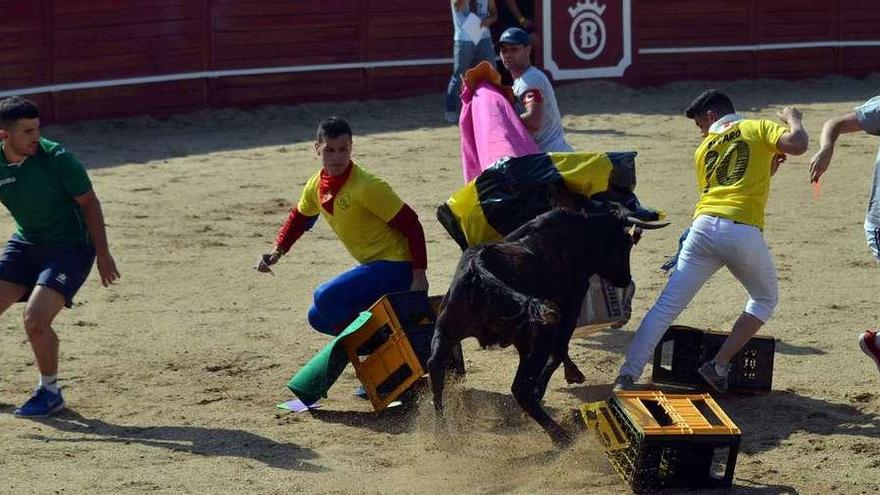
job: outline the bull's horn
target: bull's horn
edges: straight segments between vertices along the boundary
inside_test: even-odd
[[[653,222],[648,222],[631,216],[627,216],[626,219],[629,224],[637,226],[647,230],[659,229],[667,226],[671,223],[668,222],[661,222],[657,223]]]

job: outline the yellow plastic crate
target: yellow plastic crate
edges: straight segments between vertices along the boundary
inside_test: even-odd
[[[657,391],[616,392],[609,400],[581,406],[580,411],[587,426],[600,440],[611,464],[635,492],[676,487],[709,488],[731,486],[740,442],[741,432],[709,394],[667,394]]]
[[[709,394],[665,394],[659,391],[630,391],[615,393],[615,396],[631,419],[633,424],[645,435],[740,435],[739,429]]]

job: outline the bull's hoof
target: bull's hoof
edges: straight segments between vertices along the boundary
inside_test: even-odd
[[[435,414],[434,423],[434,428],[435,434],[446,435],[448,432],[448,426],[447,421],[445,417],[442,413]]]
[[[551,439],[556,447],[560,449],[567,449],[571,447],[574,443],[574,439],[571,434],[563,430],[558,431],[550,434]]]
[[[581,371],[575,366],[565,366],[564,369],[565,379],[568,384],[580,384],[585,382],[585,377]]]

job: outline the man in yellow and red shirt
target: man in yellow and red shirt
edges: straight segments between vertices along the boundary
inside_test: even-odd
[[[349,124],[343,119],[331,116],[320,123],[315,144],[316,153],[322,160],[322,169],[314,174],[306,184],[298,203],[291,211],[278,233],[272,252],[263,255],[257,267],[258,271],[265,272],[285,254],[302,234],[313,226],[319,215],[324,218],[359,265],[323,284],[315,291],[313,304],[309,311],[309,322],[317,331],[336,336],[362,311],[368,308],[384,294],[409,290],[427,290],[425,241],[423,229],[415,212],[396,195],[389,185],[351,160],[352,134]]]
[[[685,236],[675,269],[657,301],[644,317],[627,352],[625,361],[615,382],[615,391],[632,388],[665,332],[710,277],[723,265],[737,278],[748,292],[749,300],[718,353],[697,370],[707,383],[720,392],[727,391],[729,361],[771,317],[778,300],[777,272],[763,233],[765,208],[769,194],[771,177],[786,154],[800,155],[807,150],[809,138],[803,127],[801,111],[786,106],[778,115],[787,127],[771,121],[747,119],[735,112],[732,102],[723,92],[713,89],[700,94],[686,110],[686,116],[694,121],[704,138],[695,153],[695,169],[700,198],[695,209],[693,223]]]

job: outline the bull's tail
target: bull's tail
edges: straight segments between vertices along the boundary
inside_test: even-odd
[[[460,322],[456,321],[455,315],[462,312],[456,307],[455,300],[456,283],[449,290],[444,296],[439,309],[431,344],[431,354],[427,363],[434,403],[435,410],[440,414],[443,408],[442,397],[445,385],[447,365],[451,358],[454,344],[461,341],[465,336],[460,334],[461,328]]]
[[[560,308],[551,301],[524,294],[511,287],[496,277],[486,264],[482,256],[475,256],[472,260],[472,267],[471,274],[479,279],[479,283],[469,285],[473,287],[479,287],[494,303],[498,304],[505,310],[502,319],[507,320],[518,320],[518,329],[526,325],[532,325],[551,326],[559,323],[561,316]]]
[[[443,330],[439,319],[432,339],[431,350],[431,355],[427,363],[434,403],[434,407],[438,414],[442,412],[443,406],[442,399],[446,377],[446,367],[451,357],[452,345],[449,338]]]

